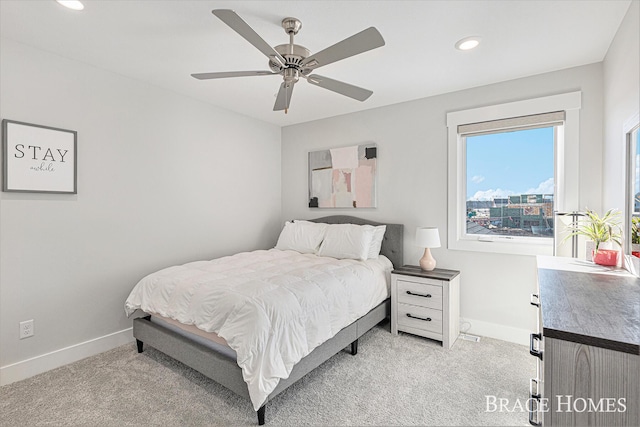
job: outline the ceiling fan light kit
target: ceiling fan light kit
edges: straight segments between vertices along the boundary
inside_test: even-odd
[[[373,27],[368,28],[317,53],[313,54],[306,48],[294,43],[294,37],[302,27],[301,21],[296,18],[288,17],[284,18],[281,23],[284,30],[289,36],[289,43],[272,47],[265,41],[243,20],[234,11],[226,9],[216,9],[211,12],[269,58],[268,64],[271,71],[259,71],[215,72],[191,74],[195,78],[201,80],[235,77],[271,75],[281,75],[283,80],[276,98],[273,110],[288,112],[294,85],[302,78],[314,85],[360,101],[368,99],[374,92],[350,84],[311,73],[316,69],[323,66],[383,46],[385,42],[378,30]]]

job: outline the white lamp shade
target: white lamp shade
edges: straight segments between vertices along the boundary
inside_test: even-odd
[[[441,246],[438,229],[435,227],[419,227],[416,231],[416,245],[420,247],[427,248],[436,248]]]

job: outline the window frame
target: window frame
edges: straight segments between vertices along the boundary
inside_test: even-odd
[[[466,157],[465,136],[458,133],[458,126],[462,125],[536,115],[557,111],[565,111],[565,119],[562,132],[556,132],[554,175],[554,211],[578,210],[579,170],[578,166],[579,142],[579,111],[581,107],[581,91],[567,93],[452,112],[447,113],[448,141],[448,233],[447,245],[448,249],[528,255],[552,255],[554,251],[554,239],[504,236],[470,235],[466,234]],[[556,234],[557,239],[558,227],[554,227]]]
[[[624,225],[623,251],[628,257],[632,251],[631,225],[633,217],[639,215],[635,210],[634,196],[636,177],[636,159],[638,148],[637,141],[633,140],[634,131],[640,133],[640,113],[637,113],[623,123],[623,132],[625,144],[625,150],[626,154],[624,158],[625,166],[625,200]],[[632,264],[627,261],[627,267]],[[636,139],[638,138],[638,134],[636,134]]]

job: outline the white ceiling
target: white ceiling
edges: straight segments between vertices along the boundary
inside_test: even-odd
[[[522,1],[506,0],[438,1],[258,1],[84,0],[85,8],[82,12],[71,11],[50,0],[0,0],[0,33],[3,37],[161,87],[268,122],[284,126],[382,106],[497,82],[602,61],[632,0]],[[381,48],[322,67],[316,73],[372,90],[375,94],[362,103],[301,81],[296,84],[288,114],[271,111],[282,79],[278,75],[199,81],[189,76],[193,72],[267,70],[267,58],[212,14],[211,9],[233,9],[272,46],[289,42],[280,24],[283,17],[294,16],[304,23],[294,42],[316,52],[371,26],[377,27],[387,43]],[[454,48],[455,41],[470,35],[482,36],[482,44],[475,51],[461,52]]]

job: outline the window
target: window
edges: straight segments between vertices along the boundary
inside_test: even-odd
[[[447,117],[449,132],[449,214],[448,247],[452,249],[472,250],[524,254],[553,254],[555,232],[554,211],[570,208],[577,211],[577,158],[577,154],[578,112],[580,105],[580,92],[449,113]]]
[[[626,191],[625,227],[624,250],[627,255],[636,253],[640,242],[640,199],[640,115],[637,114],[625,122],[623,128],[627,152],[626,153],[627,172],[626,187]],[[632,272],[637,275],[637,265]],[[627,259],[627,266],[631,267],[632,265]]]
[[[634,175],[632,195],[633,201],[633,217],[640,216],[640,134],[639,129],[637,126],[630,134],[629,138],[632,144],[633,160],[633,167]]]

